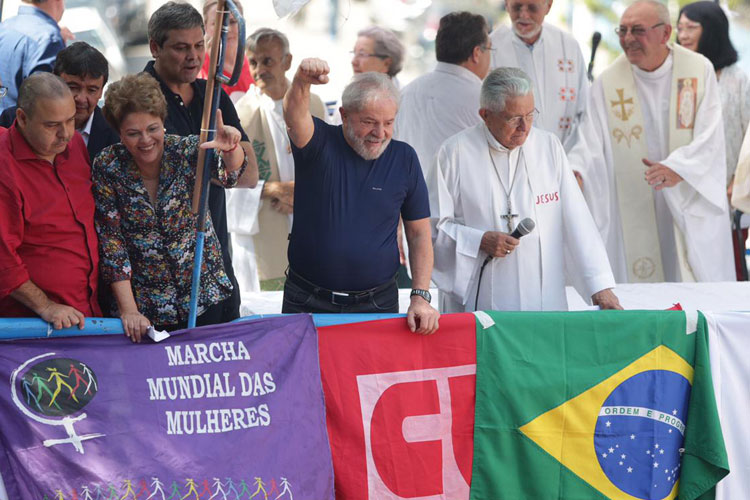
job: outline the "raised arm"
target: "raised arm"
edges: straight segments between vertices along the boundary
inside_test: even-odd
[[[312,116],[309,110],[310,96],[310,87],[314,84],[326,84],[329,80],[328,74],[330,70],[328,65],[324,60],[313,58],[303,59],[299,66],[289,89],[284,98],[284,117],[290,139],[297,148],[304,148],[313,137],[314,127]]]

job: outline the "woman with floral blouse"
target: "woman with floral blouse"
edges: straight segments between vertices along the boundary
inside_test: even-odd
[[[110,85],[106,93],[103,112],[110,125],[120,133],[121,143],[106,148],[95,159],[93,167],[94,194],[96,203],[96,225],[100,240],[101,274],[106,283],[110,283],[119,316],[126,334],[137,343],[152,322],[157,329],[173,330],[185,327],[188,315],[197,217],[191,209],[196,166],[199,149],[216,148],[220,153],[211,168],[213,176],[225,187],[233,187],[247,163],[237,129],[224,125],[218,112],[216,140],[199,145],[199,136],[183,137],[165,134],[166,101],[156,80],[146,73],[128,76]],[[209,217],[207,226],[198,305],[198,325],[220,322],[221,314],[219,302],[231,294],[232,286],[224,271],[219,245]]]

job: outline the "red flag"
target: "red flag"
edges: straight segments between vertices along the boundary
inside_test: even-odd
[[[422,498],[454,500],[468,499],[472,465],[476,360],[476,334],[475,317],[471,314],[455,314],[441,316],[439,330],[433,336],[423,336],[409,332],[404,318],[319,328],[321,374],[326,401],[327,423],[334,464],[336,497],[340,500]]]

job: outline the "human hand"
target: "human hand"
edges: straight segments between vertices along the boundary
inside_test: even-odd
[[[307,58],[302,60],[293,79],[302,83],[318,85],[319,84],[325,84],[329,82],[329,76],[330,68],[325,60],[314,58]]]
[[[510,254],[518,245],[520,241],[506,233],[495,231],[489,231],[484,233],[480,246],[480,249],[490,256],[503,258]]]
[[[731,208],[731,201],[733,189],[734,181],[734,175],[733,175],[730,180],[727,187],[727,195],[728,199],[730,202],[730,210]]]
[[[294,181],[283,182],[277,181],[271,181],[264,184],[262,196],[271,200],[271,205],[273,209],[283,214],[288,215],[293,213],[294,201]]]
[[[437,331],[439,324],[439,319],[440,313],[428,303],[425,299],[420,296],[412,296],[410,305],[407,311],[407,324],[411,332],[418,333],[424,335],[429,335]]]
[[[601,310],[623,310],[623,307],[620,305],[619,300],[615,294],[613,293],[612,289],[605,289],[592,294],[592,303],[599,306]]]
[[[575,170],[573,170],[574,175],[577,182],[581,191],[583,192],[584,190],[584,184],[582,175],[579,171]]]
[[[66,45],[70,42],[76,39],[75,35],[73,33],[69,28],[62,26],[60,27],[61,37],[62,37],[65,44]]]
[[[76,324],[80,330],[84,328],[85,318],[83,313],[72,307],[50,301],[48,305],[39,312],[39,316],[45,321],[52,324],[53,328],[57,330],[64,328],[68,328]]]
[[[667,187],[673,187],[683,180],[683,178],[673,170],[663,164],[656,162],[652,162],[644,157],[642,161],[648,168],[645,173],[645,179],[649,185],[654,186],[655,190],[659,191]]]
[[[224,124],[221,110],[217,110],[216,121],[216,133],[214,138],[212,141],[208,141],[200,145],[200,149],[209,149],[214,148],[219,150],[222,152],[232,152],[238,147],[241,140],[241,134],[236,128]]]
[[[126,336],[130,338],[132,342],[137,343],[141,341],[142,336],[146,334],[148,327],[152,325],[148,319],[137,311],[127,312],[121,314],[120,317]]]

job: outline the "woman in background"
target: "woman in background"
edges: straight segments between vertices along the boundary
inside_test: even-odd
[[[734,179],[743,140],[747,131],[750,118],[750,79],[737,64],[738,55],[729,37],[729,23],[726,15],[721,7],[712,1],[700,1],[686,5],[680,10],[677,27],[677,40],[679,44],[688,49],[699,52],[711,61],[715,69],[722,106],[726,153],[726,177],[727,195],[731,199]],[[741,245],[733,230],[733,237],[735,252],[735,265],[738,279],[742,278],[740,267],[740,259],[744,259],[744,248],[748,230],[744,230]]]

